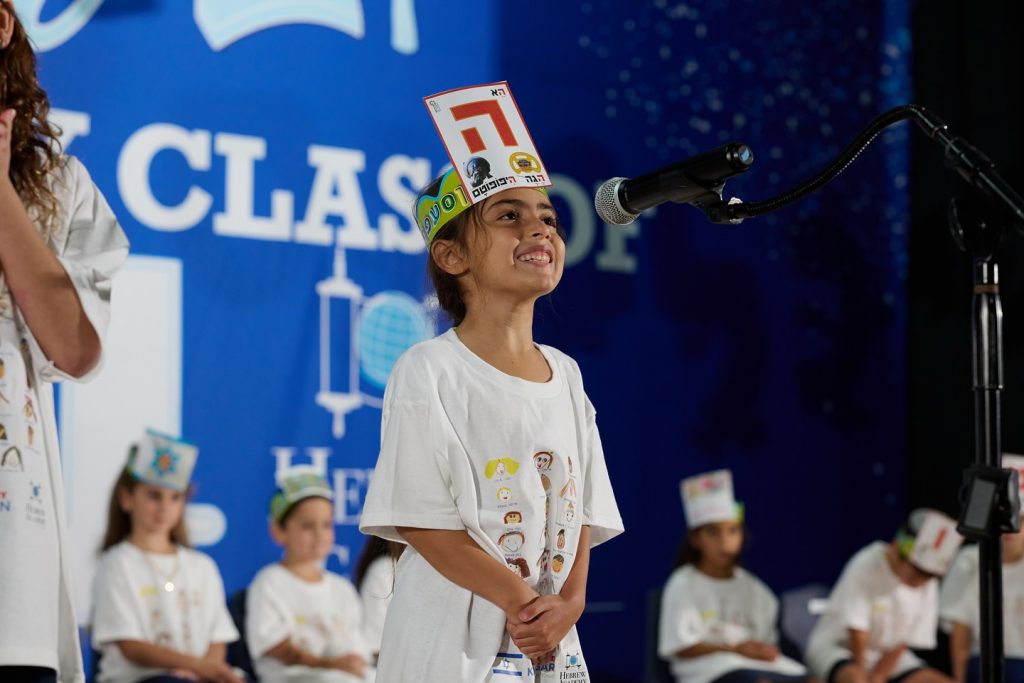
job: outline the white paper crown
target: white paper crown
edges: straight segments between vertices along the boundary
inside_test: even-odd
[[[446,148],[453,167],[459,175],[467,200],[474,204],[497,192],[516,187],[543,187],[552,185],[507,82],[503,82],[452,89],[423,99]]]
[[[944,575],[952,563],[964,539],[956,530],[957,522],[943,513],[933,510],[921,510],[913,514],[923,513],[914,540],[912,549],[907,559],[919,569],[938,576]]]
[[[292,507],[301,501],[311,497],[319,497],[333,501],[334,494],[322,471],[314,466],[298,465],[284,470],[277,475],[278,490],[272,498],[270,508],[271,516],[278,524]]]
[[[185,491],[188,487],[199,451],[198,447],[174,437],[148,429],[130,456],[127,467],[129,471],[137,480],[153,485],[178,491]]]
[[[679,485],[688,528],[692,529],[715,522],[740,520],[740,508],[734,497],[732,478],[730,470],[718,470],[684,479]]]

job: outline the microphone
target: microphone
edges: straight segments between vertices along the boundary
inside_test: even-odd
[[[594,202],[596,211],[602,220],[609,224],[624,225],[632,223],[641,212],[668,201],[693,204],[700,208],[709,203],[722,201],[722,191],[725,181],[748,170],[754,161],[753,154],[748,145],[738,142],[732,142],[713,150],[632,179],[617,177],[604,182],[596,192]]]

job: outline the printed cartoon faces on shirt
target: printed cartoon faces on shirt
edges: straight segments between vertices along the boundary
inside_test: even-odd
[[[428,245],[444,225],[470,206],[506,189],[528,187],[540,189],[552,185],[507,83],[502,82],[449,90],[423,99],[446,148],[453,169],[443,177],[436,195],[422,197],[416,204],[416,221]]]

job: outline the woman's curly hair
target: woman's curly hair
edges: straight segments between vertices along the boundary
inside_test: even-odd
[[[48,175],[61,165],[61,151],[58,138],[60,130],[48,120],[50,105],[47,94],[39,85],[36,73],[36,57],[25,29],[15,12],[11,0],[0,0],[3,6],[12,16],[14,24],[11,40],[5,48],[0,48],[0,109],[13,108],[16,112],[11,133],[11,158],[9,175],[14,186],[30,214],[45,234],[56,218],[59,208],[57,198],[48,181]]]

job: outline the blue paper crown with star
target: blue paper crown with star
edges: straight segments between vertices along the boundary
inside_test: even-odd
[[[178,491],[184,491],[188,488],[199,450],[197,446],[171,436],[147,429],[142,439],[135,445],[130,453],[127,470],[136,480],[149,484]]]

